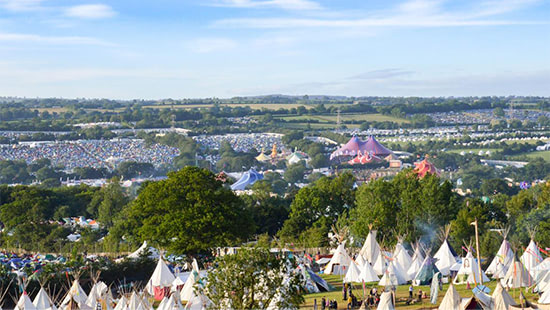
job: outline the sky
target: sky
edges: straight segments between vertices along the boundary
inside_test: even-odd
[[[227,97],[275,94],[301,95],[388,96],[457,96],[522,95],[550,96],[550,0],[243,0],[156,0],[152,1],[118,0],[0,0],[0,96],[84,98],[139,99]]]

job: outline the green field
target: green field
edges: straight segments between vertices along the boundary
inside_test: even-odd
[[[346,309],[347,303],[342,300],[342,276],[326,275],[321,275],[325,280],[335,287],[335,291],[310,294],[305,296],[305,302],[301,307],[301,309],[313,309],[314,299],[316,299],[319,306],[322,296],[331,300],[335,299],[338,303],[338,309]],[[418,303],[414,305],[406,305],[406,301],[408,297],[408,289],[409,285],[402,285],[397,288],[396,295],[396,309],[437,309],[437,305],[432,305],[428,299],[430,298],[424,299],[422,303]],[[472,292],[466,288],[466,285],[456,285],[455,287],[462,298],[474,296]],[[362,299],[363,294],[361,284],[357,283],[353,286],[353,291],[358,299]],[[439,292],[438,299],[438,304],[441,302],[449,286],[448,284],[443,286],[443,290]],[[417,294],[419,288],[429,296],[430,290],[430,286],[415,287],[414,293]],[[529,301],[536,301],[536,297],[535,294],[525,292],[525,289],[523,292]],[[517,301],[519,301],[519,290],[512,290],[508,293]],[[496,281],[492,281],[484,284],[493,291],[496,285]],[[376,284],[365,284],[367,293]],[[383,287],[378,287],[379,292],[383,291]]]
[[[534,151],[532,152],[524,153],[519,156],[525,155],[529,159],[541,157],[542,158],[546,161],[550,161],[550,151]]]
[[[375,113],[371,114],[341,114],[340,118],[342,122],[351,121],[363,121],[370,122],[374,121],[378,122],[382,122],[386,121],[391,122],[395,122],[400,124],[405,123],[409,123],[409,120],[386,115]],[[336,113],[331,115],[307,115],[279,116],[275,117],[278,119],[290,121],[297,121],[295,120],[303,121],[306,123],[309,121],[317,121],[320,123],[337,123],[337,117]]]
[[[303,105],[306,109],[310,109],[315,107],[315,105],[297,104],[282,104],[252,103],[232,103],[230,104],[219,104],[220,107],[230,107],[234,108],[239,107],[249,107],[256,110],[262,109],[264,108],[269,110],[286,109],[296,108]],[[196,104],[182,105],[184,104],[174,105],[167,104],[163,105],[147,105],[143,106],[144,108],[159,109],[167,109],[171,108],[178,109],[207,108],[210,108],[214,106],[213,104]]]

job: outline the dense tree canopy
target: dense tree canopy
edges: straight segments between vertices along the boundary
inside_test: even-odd
[[[245,209],[243,203],[230,189],[223,187],[222,183],[216,180],[214,174],[206,170],[194,167],[187,167],[177,172],[169,173],[167,180],[147,184],[141,191],[136,199],[124,210],[111,238],[122,237],[143,241],[147,240],[160,247],[179,253],[197,253],[218,246],[227,246],[244,241],[254,230],[254,225],[249,213]]]

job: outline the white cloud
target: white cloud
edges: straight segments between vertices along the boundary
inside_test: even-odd
[[[237,47],[238,43],[230,39],[222,38],[203,38],[192,41],[187,44],[188,48],[197,53],[206,53],[231,50]]]
[[[41,7],[40,5],[43,0],[0,0],[0,7],[13,12],[30,11],[40,9]]]
[[[89,37],[75,36],[44,36],[32,34],[10,33],[0,33],[0,42],[5,41],[27,43],[41,43],[50,44],[73,45],[95,45],[112,46],[113,44],[104,41]]]
[[[473,26],[487,26],[533,24],[542,24],[548,22],[543,22],[524,20],[499,20],[486,18],[500,15],[521,9],[535,3],[540,0],[505,0],[502,7],[493,8],[494,4],[492,0],[480,3],[475,8],[468,8],[461,12],[445,10],[441,0],[412,0],[401,3],[392,9],[384,11],[372,12],[366,17],[361,18],[353,17],[346,18],[294,17],[246,18],[238,18],[222,19],[213,23],[214,27],[223,27],[267,29],[314,28],[357,28],[380,27],[450,27]]]
[[[116,12],[109,6],[104,4],[88,4],[84,5],[79,5],[67,8],[64,14],[70,17],[88,19],[96,19],[109,18],[115,16]]]
[[[210,4],[216,6],[232,7],[241,8],[279,8],[287,10],[318,10],[322,8],[320,4],[316,2],[309,0],[220,0]]]

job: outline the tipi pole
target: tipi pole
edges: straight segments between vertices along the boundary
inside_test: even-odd
[[[480,256],[479,243],[478,224],[478,222],[477,217],[473,223],[475,227],[476,246],[478,267],[479,277],[480,277],[479,281],[482,286],[483,283],[483,278],[482,273]]]

